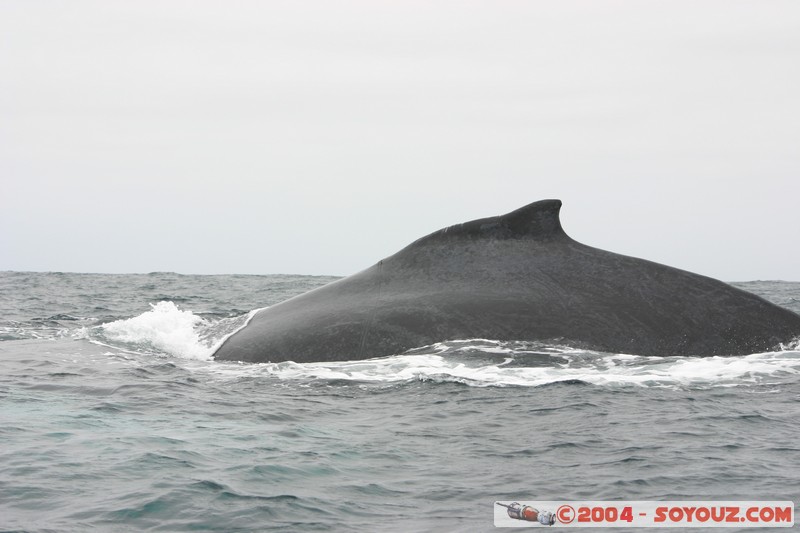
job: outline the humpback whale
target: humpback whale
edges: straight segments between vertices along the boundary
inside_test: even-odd
[[[800,335],[800,316],[752,294],[712,278],[581,244],[564,233],[559,218],[561,200],[540,200],[504,215],[454,225],[429,234],[367,269],[255,313],[246,326],[229,337],[215,352],[215,359],[251,362],[316,362],[364,359],[403,353],[410,349],[448,340],[480,338],[498,340],[557,342],[607,352],[662,356],[681,355],[705,356],[746,354],[770,350]]]

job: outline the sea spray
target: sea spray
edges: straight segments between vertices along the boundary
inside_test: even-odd
[[[98,326],[107,341],[125,344],[140,351],[153,351],[179,357],[202,360],[211,360],[212,348],[208,343],[201,340],[199,328],[207,324],[204,319],[188,310],[182,310],[171,301],[162,301],[151,305],[151,310],[129,319],[119,320]]]

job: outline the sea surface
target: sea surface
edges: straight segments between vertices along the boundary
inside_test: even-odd
[[[455,340],[414,350],[412,354],[355,362],[302,364],[245,364],[212,361],[213,348],[243,323],[251,312],[336,279],[304,276],[203,276],[157,273],[134,275],[4,272],[0,273],[0,531],[288,531],[492,531],[495,500],[791,500],[800,505],[800,348],[796,342],[767,353],[730,357],[649,357],[578,350],[565,346],[486,340]],[[800,282],[752,281],[735,285],[800,313]]]

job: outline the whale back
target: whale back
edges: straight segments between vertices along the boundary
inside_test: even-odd
[[[648,261],[588,247],[570,238],[560,225],[560,200],[540,200],[505,215],[476,220],[444,228],[422,238],[366,270],[258,312],[247,326],[229,338],[216,352],[215,358],[248,361],[317,361],[354,360],[402,353],[413,348],[447,340],[478,338],[525,341],[554,341],[610,352],[649,355],[729,355],[765,351],[800,334],[800,316],[717,280]]]

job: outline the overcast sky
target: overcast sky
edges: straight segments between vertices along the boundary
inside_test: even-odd
[[[450,224],[500,214],[542,198],[562,198],[562,226],[579,242],[728,280],[800,279],[800,2],[794,1],[376,1],[60,1],[0,0],[0,270],[103,272],[260,273],[350,274],[369,266],[421,236]]]

